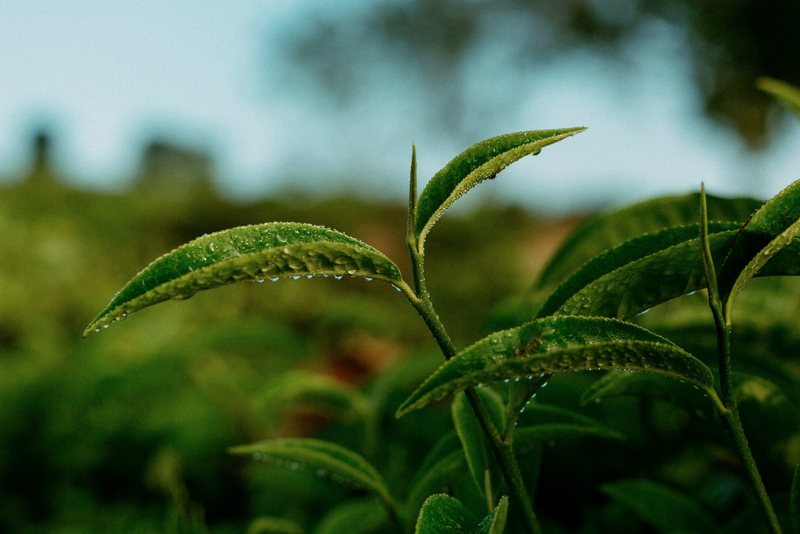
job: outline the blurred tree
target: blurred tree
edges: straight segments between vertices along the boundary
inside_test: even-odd
[[[800,3],[795,0],[545,0],[413,0],[406,2],[376,0],[361,15],[316,20],[305,33],[294,33],[287,39],[294,66],[313,77],[316,86],[342,106],[358,99],[371,83],[405,84],[418,82],[422,99],[429,99],[424,111],[444,132],[463,133],[469,106],[480,105],[467,99],[468,82],[480,77],[494,92],[493,100],[514,103],[522,95],[522,84],[508,83],[516,75],[529,75],[547,63],[578,51],[587,51],[615,61],[624,59],[629,49],[653,38],[654,23],[667,28],[685,50],[708,117],[735,130],[751,149],[761,147],[768,143],[770,127],[769,113],[770,99],[754,88],[755,77],[765,75],[800,84],[800,41],[796,30],[800,27]],[[488,71],[475,65],[488,54],[504,68]],[[503,80],[491,75],[501,71]]]

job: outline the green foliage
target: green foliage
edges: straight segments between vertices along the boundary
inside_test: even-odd
[[[379,322],[341,306],[325,318],[322,292],[314,291],[305,306],[318,314],[305,322],[304,332],[322,323],[319,351],[344,352],[374,375],[362,385],[341,360],[325,375],[319,368],[290,371],[294,362],[259,375],[252,366],[230,377],[248,377],[251,391],[228,387],[223,355],[197,380],[230,405],[251,431],[229,452],[258,461],[239,464],[251,474],[251,489],[260,496],[255,531],[330,533],[409,532],[425,533],[580,532],[714,532],[718,526],[781,532],[781,518],[797,515],[797,483],[790,474],[800,456],[800,379],[792,334],[777,348],[764,347],[779,327],[793,333],[792,312],[775,317],[746,312],[782,299],[796,304],[799,295],[753,281],[755,277],[799,274],[800,181],[766,203],[699,195],[653,200],[587,221],[558,251],[529,296],[539,313],[515,326],[479,336],[480,324],[464,330],[478,340],[459,350],[433,305],[425,274],[426,240],[433,225],[461,195],[518,159],[583,130],[578,128],[503,135],[470,147],[434,176],[417,199],[415,150],[412,165],[406,236],[412,283],[405,282],[399,267],[380,251],[345,233],[300,223],[256,224],[213,233],[168,252],[135,276],[88,327],[89,332],[165,299],[183,300],[201,290],[268,278],[334,276],[384,280],[399,289],[422,318],[446,361],[437,367],[425,351],[416,356],[362,333],[349,345],[348,331],[357,323],[369,324],[371,334],[382,331]],[[166,486],[177,504],[192,504],[174,468]],[[260,435],[265,412],[273,433],[267,441]],[[433,403],[453,393],[449,413]],[[267,294],[279,298],[281,285],[268,284]],[[735,297],[747,287],[736,307],[745,313],[731,314]],[[753,507],[760,515],[736,514]],[[394,333],[396,344],[402,346],[404,334]]]

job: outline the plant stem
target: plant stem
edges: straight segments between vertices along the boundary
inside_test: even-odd
[[[724,307],[717,282],[715,269],[708,234],[707,206],[704,186],[701,185],[700,228],[701,251],[708,292],[709,305],[714,319],[717,336],[718,359],[721,399],[717,396],[715,391],[711,388],[705,393],[711,398],[715,408],[735,446],[749,483],[770,530],[775,534],[781,534],[781,528],[762,480],[744,432],[739,414],[732,378],[731,359],[731,329],[730,306]],[[729,300],[733,295],[726,295]]]

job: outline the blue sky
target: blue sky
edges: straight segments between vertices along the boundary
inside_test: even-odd
[[[15,0],[5,2],[0,19],[0,176],[13,176],[26,167],[31,132],[38,124],[50,125],[56,135],[58,164],[77,185],[122,191],[137,166],[143,145],[156,134],[208,152],[215,158],[219,188],[236,199],[268,194],[286,186],[352,191],[405,200],[411,142],[417,143],[421,181],[426,179],[471,142],[502,133],[527,129],[588,126],[590,130],[515,165],[475,195],[473,203],[488,198],[553,211],[632,201],[652,195],[697,190],[702,179],[710,193],[769,197],[800,176],[800,126],[787,122],[784,139],[757,156],[750,155],[732,134],[703,120],[684,64],[667,28],[652,27],[627,59],[628,67],[621,73],[595,57],[576,53],[541,70],[528,95],[519,105],[520,113],[499,123],[490,121],[477,139],[443,140],[408,113],[415,96],[404,93],[369,95],[345,112],[321,105],[316,93],[288,75],[280,36],[327,12],[330,4],[320,0],[290,2],[238,0],[220,1],[140,0],[136,2]],[[352,0],[335,4],[340,17],[368,5],[370,0]],[[491,99],[490,89],[478,82],[468,88],[473,99]]]

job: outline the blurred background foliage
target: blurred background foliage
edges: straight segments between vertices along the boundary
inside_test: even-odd
[[[320,92],[336,105],[346,106],[381,88],[393,85],[404,87],[422,104],[430,126],[452,136],[472,133],[487,117],[510,116],[518,112],[513,103],[521,102],[543,66],[583,51],[607,60],[606,68],[624,70],[634,49],[651,45],[668,36],[674,49],[690,64],[696,91],[709,118],[735,131],[750,148],[763,147],[775,132],[770,99],[754,87],[753,80],[762,75],[800,85],[800,49],[797,45],[797,29],[800,25],[800,4],[792,0],[739,0],[723,3],[712,0],[557,0],[413,0],[406,2],[379,0],[354,17],[317,16],[307,29],[287,35],[286,40],[297,70],[313,77]],[[506,103],[497,111],[496,102]]]

